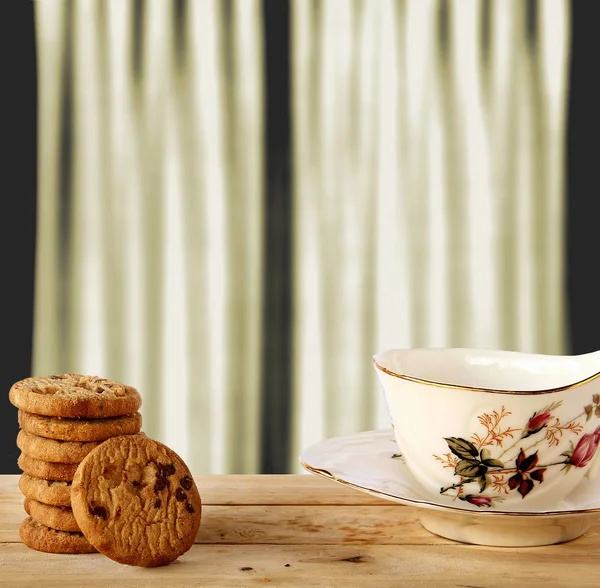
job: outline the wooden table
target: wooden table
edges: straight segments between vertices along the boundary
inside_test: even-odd
[[[225,588],[263,586],[318,587],[342,586],[348,588],[367,586],[388,587],[418,586],[475,588],[525,586],[529,587],[600,586],[600,526],[594,527],[583,537],[565,544],[524,549],[492,548],[461,544],[432,535],[423,529],[416,519],[413,509],[371,497],[327,480],[307,475],[257,476],[197,476],[196,480],[204,502],[202,523],[195,546],[170,566],[148,569],[120,565],[101,555],[54,555],[33,551],[19,542],[18,527],[24,515],[21,495],[17,486],[18,476],[0,475],[0,586],[55,587],[73,586],[184,587],[200,586]]]

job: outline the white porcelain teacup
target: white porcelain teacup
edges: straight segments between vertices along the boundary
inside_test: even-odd
[[[428,494],[437,496],[439,500],[463,500],[480,507],[506,511],[541,511],[559,508],[560,502],[574,490],[584,475],[592,477],[600,465],[597,449],[600,442],[600,352],[576,356],[555,356],[505,351],[431,348],[390,350],[374,355],[373,362],[383,389],[396,441],[409,469]]]

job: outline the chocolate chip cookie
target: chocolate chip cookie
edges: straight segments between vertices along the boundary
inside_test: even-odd
[[[20,526],[19,533],[22,542],[29,547],[36,550],[50,553],[65,554],[95,553],[96,549],[89,543],[82,533],[59,531],[48,527],[34,520],[30,517],[26,517],[22,522]]]
[[[63,463],[72,463],[77,464],[94,448],[100,444],[100,441],[90,442],[74,442],[51,439],[31,434],[21,430],[18,434],[16,444],[23,453],[31,457],[45,461]]]
[[[103,418],[127,415],[138,411],[141,405],[141,396],[136,389],[118,382],[99,377],[75,374],[62,374],[43,377],[31,377],[14,383],[9,392],[9,398],[12,404],[23,411],[41,415],[71,418]]]
[[[60,481],[43,479],[34,477],[27,474],[22,474],[19,480],[19,487],[24,496],[48,505],[70,507],[71,503],[70,497],[71,485],[71,481]]]
[[[25,498],[24,503],[24,509],[34,520],[50,528],[63,531],[74,532],[81,532],[81,531],[73,515],[71,508],[47,505],[30,498]]]
[[[123,564],[150,567],[168,564],[190,549],[194,542],[201,520],[201,499],[192,475],[183,460],[167,446],[141,435],[111,438],[90,452],[78,467],[72,486],[71,495],[73,514],[85,536],[96,549],[110,558]]]
[[[51,480],[64,481],[71,481],[75,474],[78,464],[68,464],[48,462],[30,457],[21,452],[18,461],[18,466],[24,473],[37,478],[43,478]]]
[[[139,412],[128,415],[110,418],[88,419],[62,418],[37,415],[19,409],[18,414],[18,421],[21,429],[28,433],[51,439],[67,441],[77,441],[81,442],[102,441],[117,436],[134,434],[140,431],[142,423],[142,418]]]

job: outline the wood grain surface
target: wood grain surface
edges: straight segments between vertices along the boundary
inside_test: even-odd
[[[162,568],[144,569],[120,565],[101,555],[56,555],[37,552],[21,545],[17,528],[24,517],[23,498],[17,486],[18,476],[0,476],[0,586],[82,586],[183,587],[200,586],[230,588],[252,586],[313,587],[413,586],[470,588],[524,586],[533,587],[600,586],[600,527],[594,527],[583,537],[565,544],[523,549],[481,547],[462,544],[430,534],[422,528],[413,509],[371,497],[327,480],[307,475],[235,476],[195,476],[204,503],[202,524],[194,547],[173,564]]]

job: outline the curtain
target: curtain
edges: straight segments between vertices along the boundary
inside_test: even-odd
[[[261,23],[258,0],[234,1],[226,13],[221,2],[203,1],[46,0],[36,3],[40,107],[40,175],[34,347],[34,373],[78,372],[105,375],[137,387],[143,395],[143,430],[180,453],[196,473],[253,472],[259,468],[259,394],[261,285],[262,105]]]
[[[269,20],[270,3],[257,0],[45,0],[35,4],[39,86],[39,168],[33,373],[87,372],[120,380],[140,389],[145,433],[176,449],[195,473],[252,473],[260,470],[266,426],[279,433],[282,447],[291,447],[279,469],[299,472],[297,456],[304,446],[330,436],[389,425],[371,362],[372,353],[388,347],[463,346],[563,353],[566,341],[563,286],[565,121],[569,50],[569,17],[567,1],[467,0],[287,0],[289,23]],[[290,282],[274,279],[265,250],[269,161],[286,159],[265,149],[265,130],[274,118],[264,96],[288,84],[291,101],[291,213],[276,233],[292,238]],[[269,363],[266,324],[265,283],[291,299],[290,357],[278,356],[292,375],[290,386],[268,391],[291,405],[290,414],[263,415],[266,372],[283,368]],[[265,30],[290,26],[290,78],[271,75],[265,68]]]
[[[494,0],[485,2],[420,0],[360,2],[328,0],[324,2],[292,1],[294,38],[295,260],[296,319],[295,323],[294,452],[325,437],[390,425],[369,358],[378,350],[407,347],[475,347],[561,354],[565,348],[565,303],[563,290],[565,125],[569,47],[569,17],[567,1]]]

